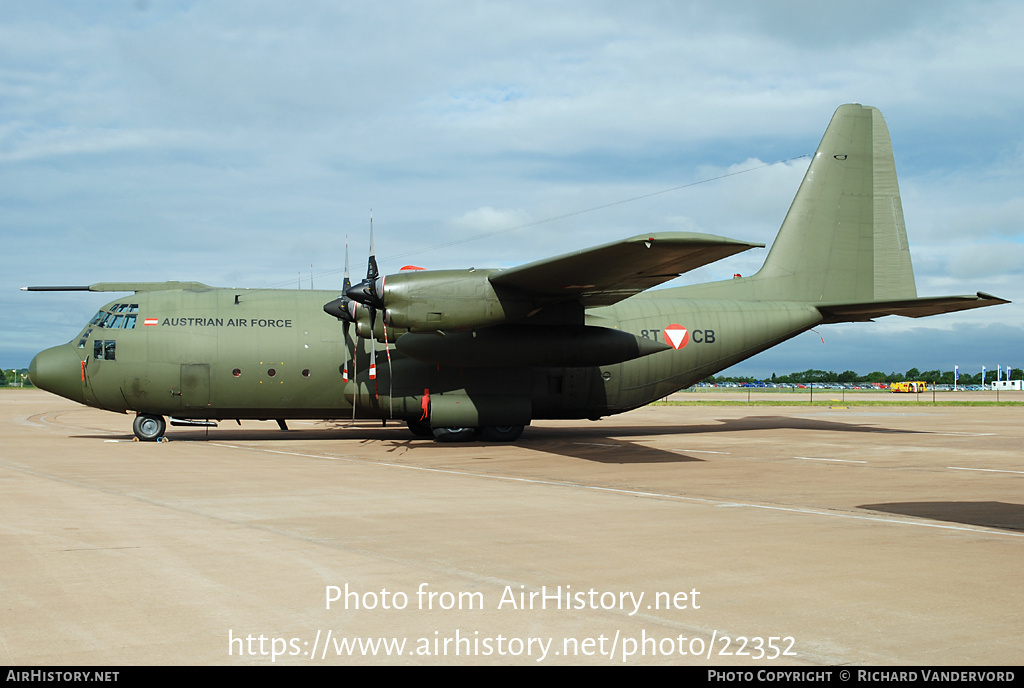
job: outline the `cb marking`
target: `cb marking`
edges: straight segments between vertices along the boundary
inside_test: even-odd
[[[715,331],[711,329],[701,330],[697,329],[690,332],[690,341],[699,344],[705,343],[712,344],[716,342],[716,335]],[[656,341],[662,341],[661,335],[662,329],[644,329],[640,331],[641,338],[650,339]]]

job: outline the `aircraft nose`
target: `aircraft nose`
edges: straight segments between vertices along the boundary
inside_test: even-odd
[[[83,398],[83,391],[81,379],[81,359],[70,344],[43,350],[32,359],[29,368],[29,378],[34,386],[75,401],[82,402]]]

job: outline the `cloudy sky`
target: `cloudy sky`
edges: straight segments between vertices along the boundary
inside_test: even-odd
[[[408,2],[379,3],[135,0],[57,2],[0,0],[0,356],[0,367],[23,367],[39,349],[70,340],[110,294],[23,294],[21,285],[176,279],[239,287],[298,287],[339,287],[347,236],[357,274],[363,270],[371,207],[381,268],[389,273],[410,262],[430,268],[508,266],[649,231],[698,231],[770,244],[802,177],[812,153],[837,105],[854,101],[880,107],[891,131],[920,296],[993,292],[1015,304],[922,320],[886,318],[876,323],[822,327],[732,369],[735,374],[768,375],[812,368],[859,371],[1024,365],[1024,54],[1020,39],[1024,7],[1018,2],[804,2]],[[767,252],[749,252],[681,277],[677,285],[755,272]]]

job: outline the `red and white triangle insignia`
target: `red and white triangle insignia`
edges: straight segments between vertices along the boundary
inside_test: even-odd
[[[686,346],[689,341],[689,331],[678,324],[672,324],[663,329],[666,339],[674,349],[678,350]]]

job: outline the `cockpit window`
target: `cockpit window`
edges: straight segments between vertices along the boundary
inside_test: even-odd
[[[138,304],[112,304],[106,312],[102,310],[90,321],[89,325],[93,325],[104,328],[115,329],[134,329],[137,320]]]

